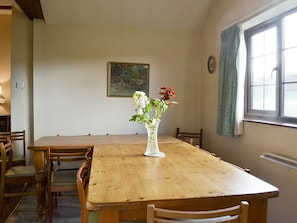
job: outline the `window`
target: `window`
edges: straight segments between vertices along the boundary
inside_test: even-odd
[[[297,18],[297,9],[295,9],[245,31],[245,36],[247,48],[247,76],[245,98],[245,117],[267,121],[281,123],[297,124],[297,32],[296,28]]]

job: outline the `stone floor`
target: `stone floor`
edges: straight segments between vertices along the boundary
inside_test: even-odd
[[[5,221],[13,211],[17,205],[20,201],[21,197],[12,197],[14,198],[10,198],[7,202],[4,203],[3,210],[4,208],[3,212],[3,216],[1,217],[0,218],[0,223],[4,223]]]
[[[32,196],[26,196],[21,198],[20,202],[15,205],[15,207],[7,218],[7,219],[1,221],[1,223],[39,223],[38,218],[36,212],[36,197]],[[54,210],[53,217],[53,223],[80,223],[80,206],[78,197],[69,197],[67,198],[62,198],[58,200],[58,207]],[[48,222],[47,218],[45,222]]]

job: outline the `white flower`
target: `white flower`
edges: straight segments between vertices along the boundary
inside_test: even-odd
[[[156,118],[152,119],[152,125],[154,125],[155,124],[157,120],[155,119]]]
[[[132,99],[133,99],[134,104],[133,107],[137,110],[135,111],[139,114],[143,114],[143,112],[141,111],[139,111],[146,107],[149,103],[148,97],[146,96],[144,92],[140,91],[136,91],[133,95]]]
[[[137,101],[142,98],[147,98],[147,97],[144,92],[140,91],[135,91],[132,97],[133,101]]]
[[[135,110],[137,115],[142,115],[143,113],[143,109],[141,108],[139,108]]]
[[[177,103],[177,102],[170,100],[175,97],[175,94],[172,88],[164,87],[163,87],[159,89],[160,99],[156,98],[153,98],[149,99],[143,91],[135,91],[132,97],[133,104],[136,114],[131,117],[130,121],[136,121],[140,123],[144,123],[150,125],[155,125],[165,111],[167,111],[172,105]]]

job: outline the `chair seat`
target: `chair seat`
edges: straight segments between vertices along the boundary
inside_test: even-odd
[[[57,165],[53,168],[57,171],[73,170],[77,170],[76,171],[79,169],[81,162],[82,161],[73,161],[71,162],[62,162],[59,164],[55,164]]]
[[[68,170],[66,171],[54,171],[52,172],[51,185],[54,186],[63,186],[67,185],[68,186],[72,186],[76,187],[76,175],[77,171],[73,170]]]
[[[7,171],[5,176],[8,178],[17,178],[21,176],[21,177],[30,176],[35,176],[36,174],[35,175],[35,170],[34,166],[16,166],[11,168]]]
[[[94,211],[90,212],[89,213],[88,223],[98,223],[99,215],[99,213]]]

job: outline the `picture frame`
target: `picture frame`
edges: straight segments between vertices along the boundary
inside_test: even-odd
[[[143,91],[148,97],[149,93],[149,75],[150,65],[145,63],[137,63],[115,62],[108,62],[108,67],[107,90],[107,97],[131,97],[135,91]]]

